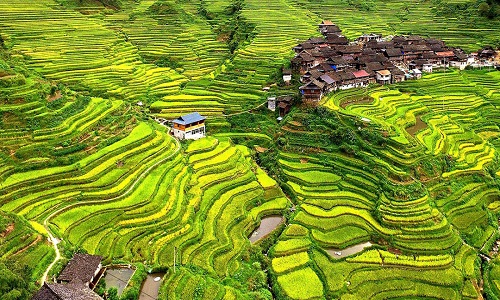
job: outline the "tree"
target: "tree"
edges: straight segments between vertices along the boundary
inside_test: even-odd
[[[480,4],[478,8],[479,14],[482,16],[487,16],[490,10],[490,6],[485,2],[484,2]]]
[[[0,294],[3,300],[17,300],[28,299],[30,295],[29,285],[26,280],[29,279],[30,275],[28,270],[19,266],[16,264],[11,264],[7,265],[0,261]]]
[[[104,299],[111,300],[119,300],[118,292],[117,288],[113,287],[108,290],[107,297]]]

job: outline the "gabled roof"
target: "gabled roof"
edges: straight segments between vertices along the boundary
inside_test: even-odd
[[[368,77],[371,75],[364,70],[360,70],[360,71],[353,72],[354,77],[357,78]]]
[[[362,46],[358,45],[346,45],[341,47],[340,48],[339,46],[337,50],[341,53],[343,54],[360,53],[362,52]]]
[[[369,70],[375,71],[385,69],[385,67],[379,62],[368,62],[370,63],[366,63],[366,68],[371,69]]]
[[[290,103],[286,102],[279,102],[278,107],[283,108],[285,108],[291,105]]]
[[[314,59],[310,54],[305,51],[301,51],[303,52],[299,53],[297,57],[299,57],[304,61],[314,61]]]
[[[318,25],[335,25],[332,21],[328,20],[324,20]]]
[[[355,76],[354,76],[352,71],[340,71],[342,72],[338,72],[338,74],[341,78],[342,81],[355,79]]]
[[[284,95],[286,96],[279,96],[275,99],[279,102],[291,102],[293,99],[293,97],[289,95]]]
[[[383,76],[391,75],[391,72],[388,70],[380,70],[375,72]]]
[[[326,63],[336,65],[347,65],[348,63],[343,57],[339,56],[334,56],[336,57],[331,57],[326,60]]]
[[[346,45],[350,42],[348,40],[346,37],[333,34],[334,35],[329,34],[326,38],[326,42],[329,44]]]
[[[402,54],[401,49],[395,48],[389,48],[385,50],[386,55],[389,57],[394,57],[401,56]]]
[[[422,57],[425,59],[433,59],[438,57],[435,53],[431,52],[426,52],[422,54]]]
[[[50,284],[44,283],[41,289],[33,296],[32,300],[102,300],[102,298],[87,287],[83,284],[79,283],[57,284]]]
[[[305,74],[309,73],[311,77],[315,79],[319,78],[322,74],[322,72],[321,72],[316,69],[311,69]]]
[[[91,281],[92,277],[95,275],[95,271],[99,268],[102,258],[101,256],[97,256],[86,254],[76,253],[63,270],[57,279],[60,281],[71,282],[76,281],[85,283]]]
[[[335,80],[331,78],[328,74],[324,74],[319,78],[322,80],[327,84],[332,84],[336,81]]]
[[[183,125],[189,124],[205,120],[205,117],[201,116],[199,113],[195,112],[190,114],[182,116],[177,119],[173,120],[173,122],[178,124]]]
[[[436,55],[439,57],[453,57],[456,55],[452,52],[454,51],[443,51],[439,52],[436,52]]]
[[[307,42],[308,42],[312,44],[320,44],[325,42],[325,39],[321,37],[312,37],[310,38],[309,38]]]
[[[308,87],[314,88],[315,87],[321,89],[324,87],[324,83],[318,81],[314,79],[311,81],[310,81],[304,85],[299,88],[301,90],[306,89]]]

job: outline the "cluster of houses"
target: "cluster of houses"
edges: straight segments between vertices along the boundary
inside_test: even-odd
[[[330,21],[323,21],[318,28],[324,37],[313,37],[293,48],[296,54],[291,63],[292,71],[300,74],[300,79],[303,85],[299,88],[304,102],[317,103],[328,92],[366,86],[373,83],[384,84],[391,84],[410,79],[418,79],[422,76],[422,72],[431,72],[436,68],[456,67],[462,69],[476,62],[478,58],[489,59],[496,53],[490,49],[478,52],[474,55],[469,55],[460,49],[446,46],[444,42],[440,40],[411,35],[407,36],[396,36],[386,39],[379,34],[365,34],[352,43],[343,35],[339,27]]]
[[[102,257],[98,256],[76,253],[57,278],[57,283],[49,283],[45,282],[40,290],[33,296],[32,300],[103,300],[100,296],[93,291],[94,286],[99,280],[103,272],[101,263]]]

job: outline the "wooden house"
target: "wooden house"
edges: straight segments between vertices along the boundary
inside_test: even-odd
[[[284,117],[287,113],[288,114],[291,109],[293,100],[292,96],[280,96],[276,98],[276,102],[278,103],[279,115],[280,117]]]
[[[70,283],[76,281],[83,283],[86,286],[92,288],[94,287],[94,280],[100,271],[102,267],[101,261],[103,257],[92,255],[86,254],[76,253],[73,257],[68,263],[61,273],[57,278],[57,283]]]
[[[365,44],[371,41],[375,41],[377,42],[381,41],[383,35],[379,34],[369,33],[371,34],[364,34],[357,38],[357,42]]]
[[[70,283],[66,284],[50,283],[44,283],[40,290],[30,299],[35,300],[103,300],[100,296],[84,285],[80,283]]]
[[[199,139],[205,137],[206,132],[205,131],[205,117],[201,116],[199,113],[195,112],[187,115],[182,116],[174,120],[173,121],[173,135],[177,138],[181,140],[188,139],[195,139],[193,140]]]
[[[329,20],[325,20],[318,24],[319,31],[324,35],[333,34],[341,34],[341,31],[339,27],[331,21]]]
[[[406,76],[407,74],[403,71],[397,68],[395,68],[391,71],[392,79],[392,83],[397,83],[405,81],[407,76]]]
[[[314,103],[318,103],[322,98],[325,85],[325,84],[315,79],[314,79],[299,88],[300,91],[302,95],[302,100],[305,102]]]
[[[282,77],[283,81],[286,85],[290,85],[291,84],[292,76],[292,71],[289,69],[284,69],[282,72]]]
[[[363,70],[359,70],[359,71],[352,72],[355,78],[354,82],[356,88],[357,87],[364,87],[370,84],[371,83],[375,82],[375,80],[367,71]]]
[[[400,48],[387,48],[389,49],[385,49],[384,53],[385,55],[389,60],[390,61],[403,61],[403,54]]]
[[[454,52],[450,50],[446,51],[437,52],[435,53],[438,58],[438,65],[442,65],[446,67],[449,65],[450,60],[454,58],[455,56]]]
[[[347,70],[343,71],[337,73],[340,77],[340,83],[338,87],[338,88],[342,90],[349,89],[356,87],[356,78],[353,73],[356,70],[349,69],[351,70]]]
[[[100,296],[93,292],[92,290],[99,279],[99,275],[101,274],[102,265],[101,263],[102,257],[93,255],[76,253],[57,278],[57,283],[44,283],[41,289],[33,296],[32,300],[103,300]]]

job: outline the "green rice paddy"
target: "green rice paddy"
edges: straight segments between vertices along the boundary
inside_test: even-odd
[[[243,113],[266,101],[267,93],[261,89],[267,86],[278,95],[296,91],[275,85],[280,70],[293,56],[292,47],[300,40],[319,35],[315,26],[325,18],[335,21],[351,39],[367,30],[387,34],[411,33],[436,38],[470,51],[496,42],[499,20],[487,20],[471,14],[472,1],[321,1],[285,0],[123,1],[120,10],[62,5],[68,1],[42,0],[38,1],[5,0],[0,3],[0,57],[0,217],[0,262],[13,260],[30,268],[32,289],[42,281],[42,276],[56,254],[48,239],[48,229],[58,240],[63,257],[48,274],[55,275],[75,250],[104,256],[104,264],[135,263],[166,273],[159,299],[435,299],[498,299],[500,295],[500,267],[493,246],[499,237],[500,198],[498,153],[500,130],[500,72],[492,70],[448,70],[425,75],[422,80],[330,93],[319,108],[296,107],[278,124],[275,115],[262,107]],[[193,142],[177,142],[164,127],[152,122],[150,116],[170,119],[195,110],[206,116],[209,137]],[[252,33],[232,51],[224,25],[236,21],[230,10],[241,2],[237,17],[242,27],[246,24]],[[253,244],[247,239],[266,216],[283,215],[286,221],[267,237]],[[443,4],[470,4],[465,14],[453,17],[443,9]],[[368,242],[371,246],[347,256],[334,254]],[[491,256],[490,263],[481,260],[479,254]]]

